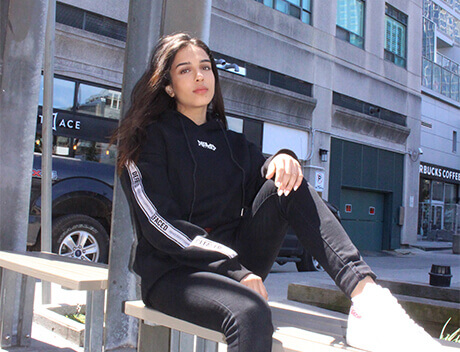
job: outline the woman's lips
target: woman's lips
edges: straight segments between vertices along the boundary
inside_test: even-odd
[[[194,93],[199,94],[203,94],[207,92],[208,90],[209,89],[202,87],[204,88],[198,88],[193,91]]]

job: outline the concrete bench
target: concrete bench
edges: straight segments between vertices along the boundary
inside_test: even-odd
[[[56,283],[67,289],[87,291],[84,350],[94,352],[102,351],[103,339],[103,330],[105,299],[105,291],[108,285],[108,269],[106,265],[86,262],[49,253],[0,251],[1,284],[0,289],[1,296],[0,307],[0,325],[1,347],[22,346],[29,346],[33,314],[33,307],[35,284],[35,279]],[[18,304],[17,299],[10,289],[18,283],[17,274],[22,274],[21,281],[22,289],[18,291],[22,293],[19,299],[19,316],[16,315]]]
[[[346,345],[344,339],[346,328],[347,316],[341,313],[331,312],[315,307],[300,308],[300,305],[294,305],[275,302],[270,302],[275,330],[273,337],[273,352],[313,351],[318,352],[359,351]],[[124,313],[140,319],[138,352],[183,352],[187,351],[204,352],[215,352],[225,350],[225,339],[223,334],[167,315],[146,307],[143,301],[128,301],[124,303]],[[178,331],[195,336],[195,340],[189,340],[189,346],[179,346],[173,332]]]

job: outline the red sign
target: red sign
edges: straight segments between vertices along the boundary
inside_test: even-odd
[[[345,207],[345,213],[351,213],[352,211],[352,205],[350,204],[346,204]]]
[[[369,207],[369,215],[375,215],[375,207]]]

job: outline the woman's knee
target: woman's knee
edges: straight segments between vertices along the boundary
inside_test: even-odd
[[[254,294],[255,299],[247,298],[241,302],[241,307],[238,313],[235,315],[236,323],[245,329],[249,331],[255,331],[271,335],[273,333],[273,329],[271,311],[269,306],[267,302],[259,295]]]
[[[250,297],[246,297],[240,301],[238,311],[234,312],[225,323],[224,330],[228,344],[232,351],[235,346],[238,346],[237,350],[252,351],[263,351],[268,350],[271,345],[273,330],[271,311],[267,303],[261,296],[255,294]]]

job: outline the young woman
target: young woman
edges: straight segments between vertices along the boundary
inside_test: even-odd
[[[128,198],[137,229],[138,241],[134,269],[141,277],[142,298],[147,305],[165,313],[196,324],[224,332],[230,352],[270,352],[273,331],[267,293],[263,283],[275,260],[288,225],[292,226],[304,247],[317,259],[345,294],[354,300],[347,337],[349,344],[369,350],[399,351],[400,343],[407,352],[419,341],[423,347],[438,345],[426,333],[409,319],[388,291],[375,284],[375,275],[364,261],[338,222],[312,187],[304,180],[298,159],[292,151],[284,149],[266,160],[256,146],[247,141],[243,135],[228,130],[216,64],[208,47],[202,41],[181,33],[162,38],[155,49],[148,69],[133,90],[130,108],[116,133],[119,142],[118,166],[124,191]],[[410,336],[411,332],[418,335],[416,341],[410,339],[410,349],[397,336]]]

